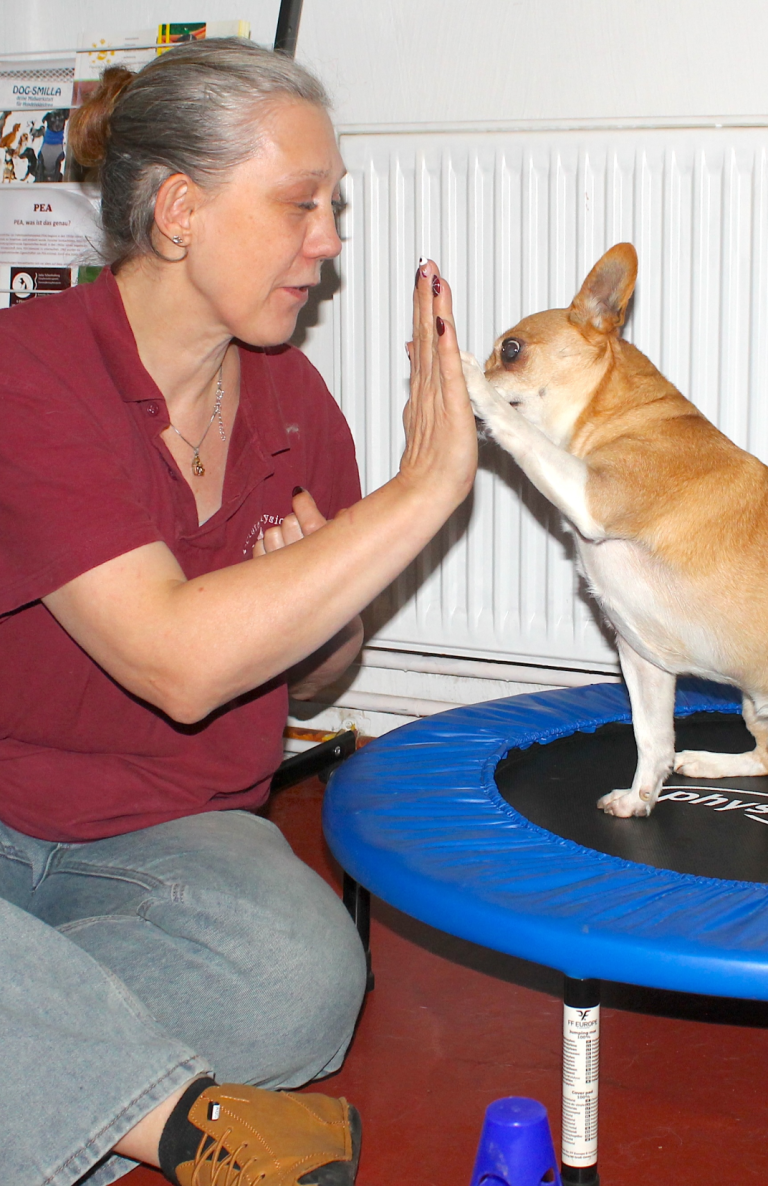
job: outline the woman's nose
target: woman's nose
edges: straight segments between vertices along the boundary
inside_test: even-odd
[[[334,214],[330,210],[318,219],[309,234],[305,246],[306,253],[314,258],[335,258],[341,251],[342,243],[338,233]]]

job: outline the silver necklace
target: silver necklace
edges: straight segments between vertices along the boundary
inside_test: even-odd
[[[191,463],[192,472],[195,477],[202,477],[205,473],[205,468],[200,458],[199,451],[214,421],[218,419],[219,432],[222,442],[226,442],[226,435],[221,411],[221,407],[224,393],[222,376],[223,368],[223,362],[218,373],[214,407],[209,421],[201,438],[196,446],[191,442],[172,424],[169,425],[177,435],[194,451]]]

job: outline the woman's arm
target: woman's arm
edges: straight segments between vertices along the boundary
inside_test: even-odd
[[[358,615],[336,635],[306,659],[295,666],[288,673],[288,687],[290,695],[297,700],[310,700],[321,690],[342,676],[359,654],[363,641],[363,623]]]
[[[363,640],[363,623],[358,615],[340,631],[313,653],[292,668],[287,674],[289,692],[294,699],[309,700],[320,690],[332,683],[344,673],[359,653]],[[275,551],[292,543],[324,525],[327,521],[319,510],[308,492],[303,490],[293,497],[302,512],[303,529],[296,514],[291,514],[279,525],[269,528],[253,550],[254,557]]]
[[[182,722],[197,722],[218,707],[298,664],[345,628],[374,597],[393,580],[422,549],[471,490],[477,463],[476,429],[465,386],[451,313],[450,290],[431,263],[424,267],[414,294],[414,339],[409,348],[412,366],[411,396],[405,410],[406,446],[398,474],[381,488],[315,530],[316,512],[295,499],[296,542],[248,561],[188,581],[167,546],[152,542],[85,573],[44,599],[45,605],[84,650],[123,686]]]

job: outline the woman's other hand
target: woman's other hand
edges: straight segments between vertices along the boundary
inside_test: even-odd
[[[283,520],[280,524],[267,529],[262,538],[253,546],[253,557],[257,558],[278,550],[310,535],[328,522],[319,510],[310,493],[301,487],[296,487],[293,492],[292,503],[293,510]]]
[[[290,695],[296,700],[310,700],[321,690],[343,675],[357,656],[363,643],[363,624],[357,615],[326,643],[288,671],[287,679]],[[269,528],[253,548],[253,557],[257,558],[279,550],[312,534],[327,522],[308,491],[297,486],[292,499],[293,511],[278,525]]]
[[[436,496],[445,497],[446,491],[455,490],[456,506],[466,497],[473,483],[477,466],[477,437],[475,421],[463,374],[453,318],[451,290],[434,262],[429,260],[417,269],[413,301],[413,340],[407,344],[411,367],[410,397],[403,415],[406,437],[406,445],[398,476],[403,482],[434,486]]]

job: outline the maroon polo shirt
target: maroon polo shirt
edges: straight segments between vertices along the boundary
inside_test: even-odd
[[[0,442],[0,818],[19,831],[53,841],[81,841],[117,834],[207,810],[260,805],[267,796],[270,777],[279,762],[288,701],[284,678],[252,691],[194,725],[181,725],[120,687],[72,640],[39,600],[90,568],[151,542],[164,541],[188,578],[245,561],[265,526],[278,523],[291,510],[291,492],[297,484],[310,490],[326,518],[360,498],[350,431],[319,375],[300,352],[290,347],[264,351],[241,346],[241,395],[230,442],[221,510],[200,526],[193,494],[159,435],[170,422],[164,398],[141,362],[114,277],[106,269],[98,281],[1,312],[3,422]]]

